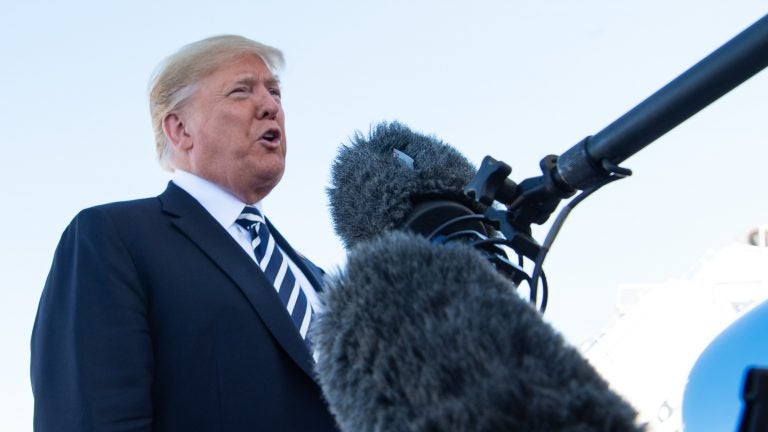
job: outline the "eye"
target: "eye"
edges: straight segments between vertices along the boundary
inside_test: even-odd
[[[238,86],[230,91],[229,95],[232,96],[241,96],[249,93],[250,92],[250,88],[246,86]]]
[[[280,88],[275,87],[273,88],[269,88],[269,93],[274,97],[277,99],[280,99],[281,97],[281,92]]]

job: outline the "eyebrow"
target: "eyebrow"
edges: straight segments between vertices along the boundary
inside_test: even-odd
[[[265,84],[269,86],[275,86],[280,87],[280,80],[278,76],[276,76],[272,75],[265,80]]]
[[[255,85],[259,81],[258,77],[252,75],[248,75],[235,80],[234,85],[243,84],[251,86]],[[271,75],[264,80],[264,86],[275,86],[280,87],[280,82],[279,77]]]

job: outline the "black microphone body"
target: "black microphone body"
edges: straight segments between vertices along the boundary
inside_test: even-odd
[[[349,252],[346,270],[328,277],[324,298],[326,309],[314,324],[311,336],[319,355],[317,369],[320,385],[342,431],[642,431],[634,422],[636,412],[611,390],[591,366],[550,327],[530,305],[516,294],[514,285],[497,272],[478,251],[464,244],[436,245],[417,235],[391,231],[373,241],[360,243]]]

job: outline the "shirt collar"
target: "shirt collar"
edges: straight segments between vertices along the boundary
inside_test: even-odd
[[[180,169],[175,169],[172,181],[198,201],[214,218],[218,222],[226,229],[230,227],[241,213],[246,204],[233,195],[216,184],[210,181]],[[252,204],[263,213],[262,202]]]

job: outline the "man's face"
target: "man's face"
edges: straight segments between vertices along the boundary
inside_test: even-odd
[[[190,144],[188,154],[189,169],[192,173],[216,183],[247,203],[258,201],[270,192],[282,176],[285,168],[286,138],[279,84],[262,60],[255,56],[246,56],[226,64],[198,83],[195,91],[180,112]]]

